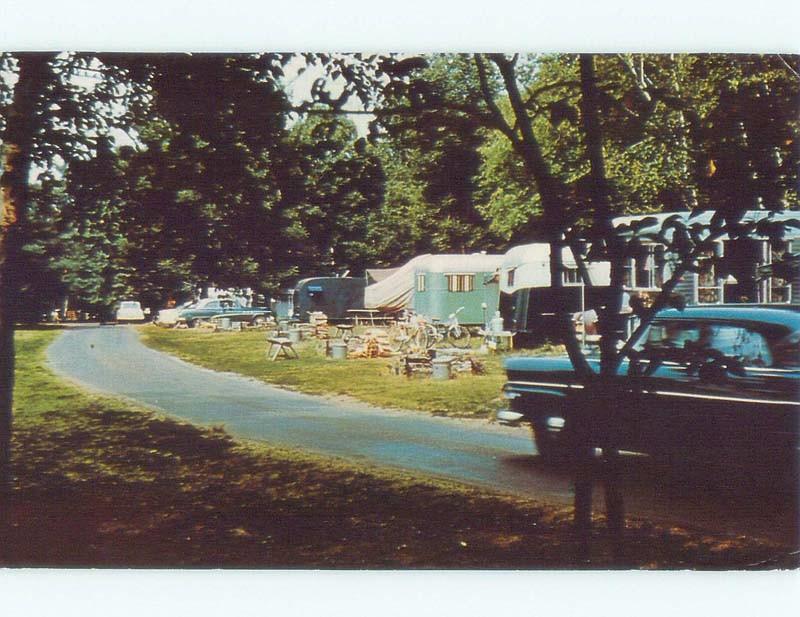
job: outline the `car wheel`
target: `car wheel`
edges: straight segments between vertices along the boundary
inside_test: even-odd
[[[533,440],[540,457],[547,463],[561,463],[568,462],[574,455],[573,448],[573,444],[570,438],[571,434],[564,426],[557,430],[547,424],[547,420],[555,420],[555,418],[546,418],[535,422],[532,427],[533,435]]]
[[[200,321],[202,320],[194,318],[196,319],[192,319],[188,320],[187,325],[189,328],[193,328],[197,327],[200,323]]]
[[[266,324],[266,317],[262,315],[256,315],[251,321],[251,325],[254,327],[260,327]]]

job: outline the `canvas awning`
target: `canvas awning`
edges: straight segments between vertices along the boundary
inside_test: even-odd
[[[415,272],[472,273],[494,273],[501,263],[503,256],[476,253],[472,254],[425,254],[416,257],[394,271],[390,276],[381,281],[365,287],[365,308],[392,312],[411,307],[413,303],[414,281]]]
[[[371,285],[382,281],[397,272],[400,268],[374,268],[366,269],[366,273],[367,285]]]
[[[393,273],[379,282],[369,285],[365,289],[364,304],[366,309],[375,309],[390,312],[398,311],[411,306],[413,295],[413,275],[415,268],[429,258],[429,253],[414,258],[401,267],[394,269]]]

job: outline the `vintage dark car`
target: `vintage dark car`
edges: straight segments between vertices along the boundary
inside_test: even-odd
[[[568,358],[512,357],[505,362],[508,380],[503,389],[511,409],[498,412],[498,419],[507,425],[525,421],[532,425],[536,447],[542,457],[554,461],[568,457],[577,428],[585,429],[596,447],[611,443],[623,450],[693,460],[710,458],[741,461],[778,460],[797,463],[800,422],[800,313],[795,309],[719,305],[660,311],[635,345],[629,357],[624,359],[615,377],[597,384],[579,382]],[[599,370],[599,360],[589,359],[593,369]]]
[[[263,307],[255,307],[247,306],[237,298],[206,298],[179,311],[177,319],[186,323],[189,327],[193,327],[202,321],[221,318],[228,318],[234,322],[248,322],[254,325],[264,323],[273,317],[270,309]]]

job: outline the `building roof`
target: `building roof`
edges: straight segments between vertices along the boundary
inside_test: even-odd
[[[676,216],[689,225],[696,224],[707,228],[716,212],[712,210],[695,212],[674,212],[621,216],[613,219],[614,226],[629,225],[635,222],[652,219],[652,223],[641,229],[637,230],[637,235],[659,233],[665,221]],[[766,220],[778,222],[800,221],[800,210],[787,210],[779,212],[775,212],[764,210],[753,210],[745,213],[740,221],[744,223]],[[785,230],[785,239],[791,239],[800,238],[800,228],[788,225]],[[671,237],[671,232],[666,235]]]

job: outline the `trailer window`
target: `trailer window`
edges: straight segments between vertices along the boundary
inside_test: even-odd
[[[453,292],[470,292],[474,290],[474,274],[446,274],[446,276],[448,291]]]
[[[660,289],[664,280],[664,271],[666,263],[664,247],[656,245],[646,245],[642,254],[627,259],[624,268],[624,284],[627,289]]]

